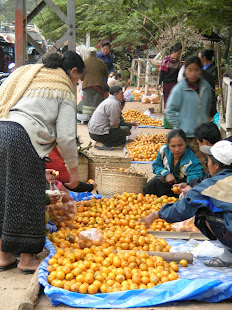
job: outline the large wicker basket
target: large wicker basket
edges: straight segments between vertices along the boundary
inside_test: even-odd
[[[79,154],[78,159],[78,170],[79,180],[82,182],[87,182],[88,180],[88,158],[86,158],[86,157]]]
[[[136,173],[134,168],[129,168],[127,172],[121,172],[119,171],[101,167],[97,167],[95,171],[95,180],[97,184],[97,189],[100,194],[107,197],[111,197],[115,194],[120,194],[124,192],[133,193],[139,193],[143,192],[143,189],[147,183],[147,176]]]
[[[95,179],[95,169],[98,167],[104,167],[107,162],[107,168],[111,169],[124,168],[129,168],[131,165],[131,158],[129,157],[109,156],[106,156],[92,155],[89,160],[88,173],[88,178],[91,179]]]

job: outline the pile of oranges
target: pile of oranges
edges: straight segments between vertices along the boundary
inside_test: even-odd
[[[125,192],[125,193],[115,195],[111,198],[92,199],[88,201],[83,201],[77,202],[77,215],[74,224],[74,228],[77,229],[83,227],[105,229],[114,227],[124,229],[131,228],[137,230],[142,230],[146,229],[144,224],[141,220],[141,218],[146,217],[150,213],[154,211],[159,211],[164,204],[177,202],[178,198],[165,196],[158,197],[155,195],[148,195],[129,193]],[[165,230],[164,227],[167,223],[162,220],[158,220],[159,225],[153,230]],[[161,225],[162,222],[165,225]]]
[[[104,248],[100,246],[82,249],[76,249],[72,252],[71,248],[58,249],[55,255],[49,260],[47,269],[50,273],[47,278],[48,282],[53,286],[65,289],[69,291],[76,292],[94,294],[98,292],[105,293],[115,292],[128,290],[152,288],[158,284],[178,279],[177,271],[179,270],[178,265],[174,262],[169,264],[158,256],[150,256],[145,252],[137,252],[133,250],[128,252],[116,252],[112,247]]]
[[[161,134],[150,135],[144,136],[146,135],[137,135],[136,140],[131,142],[126,145],[126,154],[130,156],[132,161],[153,161],[156,159],[158,152],[162,145],[166,143],[167,141],[167,135],[165,134],[159,133]]]
[[[140,125],[162,127],[162,120],[149,117],[150,116],[146,115],[139,111],[132,109],[130,109],[122,113],[123,115],[124,120],[127,122],[131,122],[138,121]]]
[[[173,262],[169,264],[158,256],[150,256],[144,251],[170,252],[170,247],[164,239],[148,234],[144,224],[141,219],[151,212],[160,210],[164,204],[177,201],[177,198],[164,196],[160,197],[153,195],[126,193],[115,195],[111,198],[92,199],[88,201],[77,202],[77,213],[73,229],[67,228],[62,228],[56,232],[48,234],[48,238],[52,241],[56,249],[56,254],[49,260],[49,264],[47,268],[49,274],[47,278],[49,283],[54,286],[75,292],[95,294],[99,292],[105,293],[135,289],[150,288],[161,283],[178,279],[178,265]],[[92,240],[90,247],[81,248],[78,239],[80,233],[91,228],[96,228],[103,233],[104,238],[101,243],[97,238]],[[171,230],[171,225],[161,219],[155,221],[152,227],[157,231]]]

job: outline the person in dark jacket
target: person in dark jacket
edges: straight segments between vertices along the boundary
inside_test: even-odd
[[[218,81],[218,75],[217,68],[213,62],[214,52],[213,50],[204,50],[200,52],[199,51],[198,57],[200,58],[203,68],[203,70],[205,70],[213,76],[215,83],[219,82]]]
[[[111,45],[109,41],[105,41],[102,43],[101,50],[101,51],[97,53],[97,57],[102,60],[103,60],[108,70],[108,73],[114,72],[113,59],[113,57],[111,53],[110,54]],[[107,78],[105,78],[104,81],[105,83],[107,80]]]
[[[153,164],[153,173],[157,175],[150,180],[146,186],[143,190],[145,194],[154,194],[158,196],[166,195],[170,197],[174,195],[172,188],[173,184],[186,182],[190,182],[191,179],[199,178],[204,176],[204,171],[202,166],[200,162],[196,157],[191,149],[186,146],[186,136],[183,130],[179,129],[175,129],[170,131],[168,135],[168,143],[162,146],[158,154],[157,158]]]
[[[205,236],[212,240],[219,240],[224,247],[224,253],[221,255],[205,263],[207,266],[218,267],[227,267],[232,266],[232,197],[231,193],[232,189],[232,143],[229,141],[223,140],[218,142],[212,147],[205,145],[201,147],[201,151],[206,153],[208,156],[208,167],[211,177],[205,180],[188,192],[184,198],[173,204],[166,204],[160,211],[151,213],[143,219],[143,220],[148,228],[154,220],[161,218],[170,223],[176,222],[180,222],[195,216],[195,224]]]

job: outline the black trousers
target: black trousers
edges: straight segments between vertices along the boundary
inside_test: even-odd
[[[173,186],[168,183],[167,183],[165,179],[159,175],[159,176],[157,175],[151,179],[143,189],[144,194],[153,194],[159,196],[167,195],[169,197],[173,197],[173,196],[177,197],[171,189],[172,187]]]
[[[117,128],[110,128],[109,134],[103,135],[98,135],[90,133],[89,134],[92,140],[93,139],[95,141],[100,142],[107,146],[111,147],[112,146],[118,146],[121,144],[125,144],[126,142],[126,131],[119,127]]]

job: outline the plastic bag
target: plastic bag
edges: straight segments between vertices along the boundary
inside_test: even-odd
[[[58,229],[62,227],[72,229],[77,211],[76,201],[69,201],[65,203],[59,202],[55,203],[57,204],[52,204],[48,206],[48,213],[51,220],[57,227]]]
[[[127,140],[136,140],[138,130],[138,126],[132,126],[131,130],[130,128],[131,135],[127,136]]]
[[[91,229],[85,231],[81,231],[78,237],[78,243],[81,248],[89,248],[94,245],[96,246],[100,246],[103,242],[104,238],[103,235],[100,230],[99,230],[95,228],[91,228]]]
[[[124,95],[124,100],[127,102],[132,102],[134,99],[131,91],[129,90],[125,92]]]
[[[172,226],[172,230],[174,231],[181,232],[179,231],[192,232],[200,232],[196,226],[194,225],[195,217],[193,217],[191,218],[181,222],[173,223]]]

